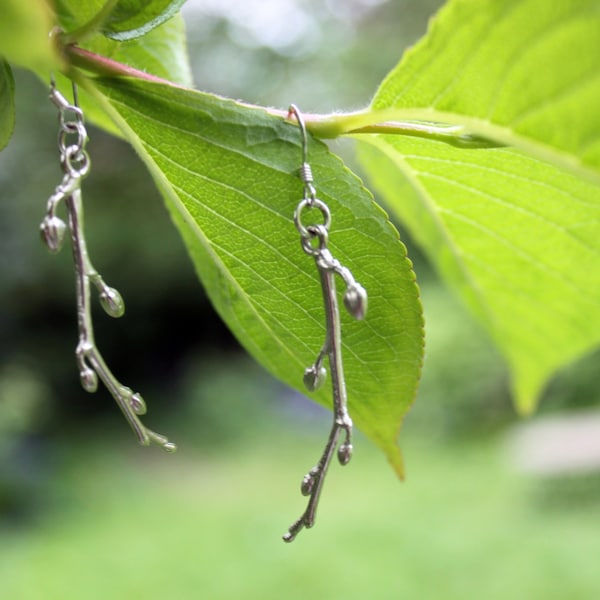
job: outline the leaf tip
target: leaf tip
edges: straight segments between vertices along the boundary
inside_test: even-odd
[[[398,477],[403,482],[405,478],[405,473],[404,462],[402,454],[399,445],[396,443],[387,448],[385,452],[387,459],[390,464]]]
[[[515,409],[519,417],[524,418],[530,417],[537,409],[543,385],[540,380],[531,381],[523,375],[519,375],[519,372],[517,371],[512,387],[512,393],[514,400]]]

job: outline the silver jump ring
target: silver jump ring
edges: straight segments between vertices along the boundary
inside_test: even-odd
[[[328,237],[328,231],[326,227],[322,225],[311,225],[307,227],[307,229],[309,236],[301,236],[301,244],[305,253],[315,257],[321,256],[326,249],[327,251]],[[316,240],[318,241],[318,245],[314,246],[312,242]]]
[[[82,178],[89,172],[90,164],[89,154],[84,150],[75,145],[68,146],[63,155],[62,160],[63,168],[68,175],[73,178]]]
[[[321,226],[328,230],[331,223],[331,214],[329,208],[324,202],[317,198],[303,198],[297,206],[293,216],[295,225],[302,238],[310,238],[314,237],[308,227],[303,224],[302,219],[302,211],[306,208],[315,208],[320,211],[324,218],[324,222]]]
[[[61,128],[65,126],[65,124],[74,121],[79,122],[83,124],[84,120],[84,115],[82,109],[78,106],[68,105],[61,108],[59,115],[59,123]],[[71,116],[72,114],[72,119],[70,118],[68,119],[64,117]]]
[[[87,132],[85,127],[82,122],[68,121],[61,126],[58,136],[58,143],[61,154],[65,154],[68,148],[72,146],[76,146],[81,150],[83,149],[87,141]],[[76,141],[72,143],[68,143],[67,136],[73,136],[76,135],[77,137]]]

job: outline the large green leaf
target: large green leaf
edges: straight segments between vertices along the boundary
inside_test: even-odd
[[[107,37],[122,41],[138,38],[148,33],[171,18],[179,11],[185,0],[119,0],[107,20],[103,24],[102,31]]]
[[[0,58],[0,151],[9,143],[14,129],[15,119],[14,82],[12,72],[8,63]]]
[[[102,22],[97,23],[98,29],[84,34],[84,40],[74,40],[84,49],[183,86],[191,86],[191,71],[189,65],[183,20],[179,14],[173,14],[172,17],[150,31],[143,38],[121,42],[108,39],[99,33]],[[107,0],[91,0],[83,4],[75,0],[56,0],[56,14],[57,24],[66,32],[77,31],[94,21],[97,15],[101,15]],[[143,10],[143,6],[153,4],[139,0],[132,1],[131,5],[137,6],[139,10]],[[181,1],[170,2],[174,11]],[[115,11],[121,6],[122,2],[118,2]],[[110,18],[110,13],[104,18]]]
[[[438,14],[425,38],[414,47],[382,84],[367,115],[373,123],[380,118],[460,125],[465,133],[499,142],[502,147],[449,144],[432,138],[395,135],[364,136],[359,153],[374,183],[437,266],[444,278],[463,298],[505,354],[512,369],[517,402],[523,413],[532,410],[544,382],[557,369],[600,343],[600,113],[600,4],[595,0],[552,2],[544,0],[453,0]],[[395,191],[408,181],[414,191],[399,198]]]
[[[302,156],[298,127],[263,111],[205,94],[149,82],[111,79],[99,81],[90,89],[146,162],[188,247],[198,273],[216,309],[247,350],[271,372],[291,386],[301,389],[304,368],[313,362],[325,338],[323,302],[314,261],[303,253],[291,216],[302,195],[302,185],[297,175]],[[330,237],[331,250],[369,292],[369,313],[362,323],[342,314],[343,347],[350,411],[357,426],[382,448],[399,474],[403,469],[396,442],[400,424],[414,398],[422,360],[423,338],[421,308],[411,266],[395,229],[358,180],[323,144],[310,140],[309,154],[319,195],[331,208],[333,219]],[[332,401],[327,388],[311,396],[328,407]]]
[[[54,9],[63,31],[70,33],[77,31],[80,37],[70,41],[81,43],[83,39],[98,32],[117,41],[128,41],[144,36],[176,15],[179,11],[185,0],[87,0],[83,3],[79,0],[54,0]]]

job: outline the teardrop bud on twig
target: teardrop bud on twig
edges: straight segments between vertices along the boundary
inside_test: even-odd
[[[305,386],[307,390],[312,392],[318,390],[322,386],[325,381],[327,376],[327,372],[325,368],[326,367],[313,365],[305,370],[303,380]]]
[[[358,283],[355,283],[348,287],[343,298],[344,304],[349,313],[357,320],[361,320],[365,317],[367,310],[367,305],[368,303],[366,290]]]
[[[120,293],[114,288],[106,286],[102,290],[99,295],[100,304],[106,313],[113,318],[119,318],[125,313],[125,307],[123,299]]]
[[[142,396],[138,392],[131,395],[129,402],[132,409],[137,415],[142,415],[146,413],[147,409],[146,404]]]
[[[86,366],[80,373],[80,381],[83,388],[86,392],[92,393],[96,391],[98,387],[98,378],[96,372],[92,369]]]
[[[339,446],[337,453],[338,460],[341,465],[344,466],[348,464],[352,456],[353,446],[349,443],[344,443]]]
[[[47,215],[43,220],[40,226],[40,231],[42,239],[51,253],[57,253],[62,248],[66,227],[65,221],[56,216]]]
[[[314,485],[315,481],[313,473],[307,473],[304,477],[301,486],[301,492],[303,496],[309,496],[312,492]]]

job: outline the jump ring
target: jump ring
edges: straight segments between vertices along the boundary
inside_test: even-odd
[[[89,156],[87,152],[75,145],[67,147],[63,154],[62,163],[65,171],[71,178],[80,178],[85,176],[89,172],[90,164]]]
[[[308,227],[303,224],[302,219],[302,211],[307,208],[315,208],[320,211],[324,219],[324,222],[321,226],[328,230],[331,223],[331,214],[328,207],[324,202],[317,198],[304,198],[299,203],[294,213],[294,222],[296,227],[302,238],[309,238],[314,237],[315,234],[311,233]]]
[[[328,231],[324,224],[318,225],[311,225],[306,228],[308,235],[301,237],[301,244],[305,253],[315,257],[319,256],[327,249],[328,239]],[[314,240],[318,240],[318,246],[313,245]]]
[[[81,150],[85,146],[87,139],[87,132],[82,122],[68,121],[63,124],[59,131],[58,138],[58,143],[61,154],[65,153],[69,147],[75,145]],[[67,136],[71,135],[77,135],[77,140],[72,144],[67,143]]]

